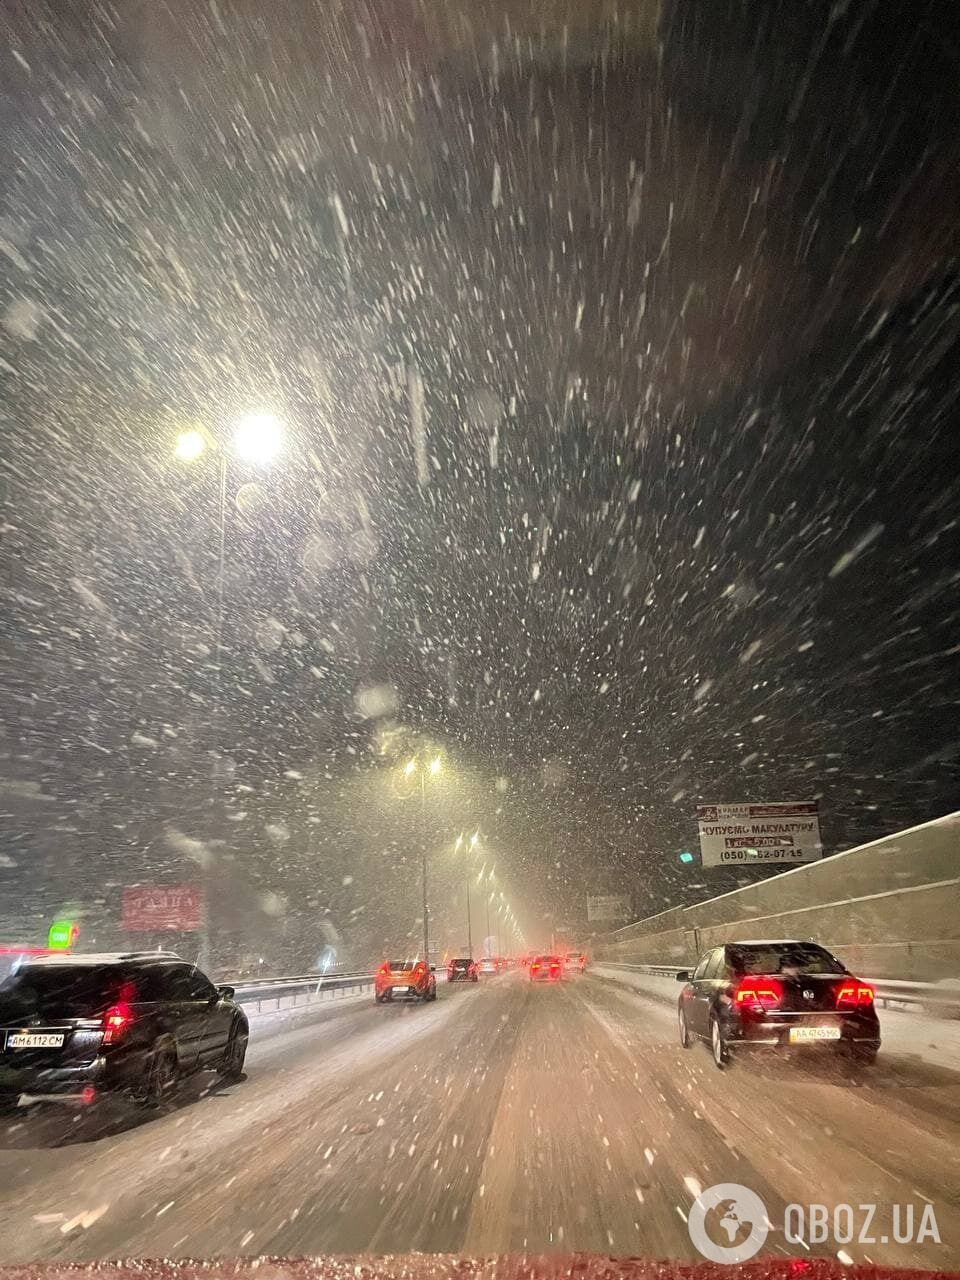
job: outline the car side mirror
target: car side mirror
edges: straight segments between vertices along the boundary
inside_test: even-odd
[[[690,970],[679,970],[676,974],[676,981],[685,983],[690,981]]]
[[[223,985],[218,987],[216,993],[217,999],[233,999],[235,995],[235,987],[228,985]]]

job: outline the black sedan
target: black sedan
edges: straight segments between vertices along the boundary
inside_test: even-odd
[[[694,971],[680,971],[676,978],[685,984],[677,1004],[681,1046],[689,1048],[698,1038],[709,1042],[716,1067],[723,1069],[733,1052],[746,1048],[784,1050],[822,1048],[845,1053],[861,1064],[872,1064],[880,1047],[880,1030],[872,986],[854,975],[835,957],[818,944],[795,940],[732,942],[703,953]]]

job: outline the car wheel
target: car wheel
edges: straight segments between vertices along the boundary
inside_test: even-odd
[[[375,992],[375,1002],[378,1004],[382,1003],[384,999],[383,994]]]
[[[146,1108],[158,1110],[169,1105],[175,1094],[178,1076],[178,1066],[175,1051],[168,1045],[157,1047],[150,1060],[145,1088],[141,1100]]]
[[[712,1054],[716,1067],[722,1071],[729,1061],[729,1052],[722,1031],[719,1020],[714,1013],[710,1021],[710,1038]]]
[[[234,1027],[227,1045],[222,1063],[219,1069],[219,1073],[225,1080],[238,1081],[243,1077],[245,1056],[248,1040],[248,1033],[237,1023]]]
[[[685,1049],[689,1049],[693,1042],[689,1030],[684,1010],[682,1006],[678,1010],[678,1017],[679,1037],[681,1046]]]

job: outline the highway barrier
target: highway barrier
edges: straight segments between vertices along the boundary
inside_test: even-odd
[[[831,949],[853,972],[873,974],[880,980],[927,983],[960,976],[960,811],[938,819],[685,908],[673,908],[610,933],[594,943],[593,954],[602,963],[660,964],[667,959],[682,968],[693,964],[701,952],[723,943],[754,938],[811,938]]]
[[[874,990],[877,1003],[882,1007],[907,1007],[940,1017],[960,1018],[960,986],[953,986],[912,981],[867,978]],[[675,977],[685,966],[650,965],[619,963],[604,961],[597,968],[598,976],[605,977],[603,970],[619,971],[624,973],[643,974],[655,979],[672,981],[672,986],[664,985],[662,981],[649,992],[658,998],[674,999],[681,989]]]
[[[285,1007],[295,1007],[363,992],[374,985],[374,975],[370,973],[292,976],[249,981],[224,979],[220,985],[233,985],[236,1002],[255,1009],[257,1013],[280,1009],[283,1001],[289,1002]]]

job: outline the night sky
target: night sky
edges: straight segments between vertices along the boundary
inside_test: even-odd
[[[460,830],[481,830],[479,864],[495,870],[529,938],[582,921],[587,891],[630,892],[638,916],[735,887],[735,874],[678,865],[677,851],[695,846],[698,802],[819,798],[828,852],[946,813],[958,804],[960,187],[960,36],[938,4],[442,2],[281,3],[8,5],[0,22],[0,535],[3,632],[0,641],[0,927],[34,933],[54,911],[77,910],[110,941],[124,882],[191,879],[200,860],[220,885],[221,957],[237,963],[243,936],[270,938],[276,964],[302,962],[321,936],[358,961],[417,934],[420,839],[432,849],[440,930],[455,938],[461,879],[450,848]],[[253,409],[277,414],[287,432],[280,455],[263,469],[229,456],[232,421]],[[390,782],[401,759],[440,750],[445,774],[421,811]],[[172,456],[178,433],[198,427],[219,447],[189,466]],[[220,609],[220,456],[227,460]]]

